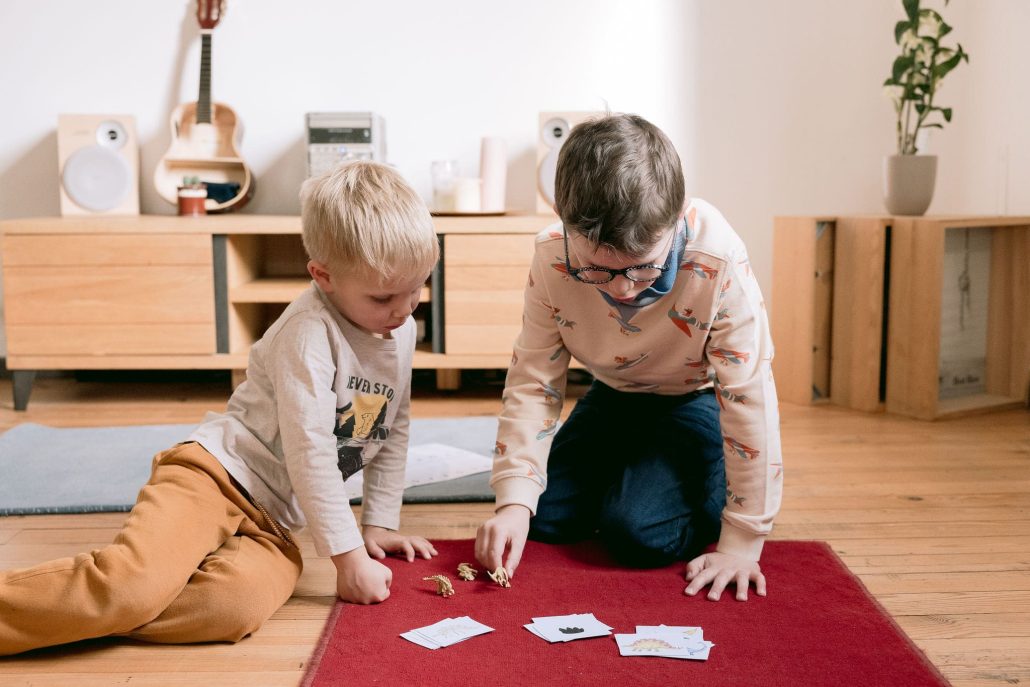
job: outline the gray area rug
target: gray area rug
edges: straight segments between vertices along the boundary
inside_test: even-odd
[[[91,428],[62,428],[26,423],[12,429],[0,436],[0,515],[106,512],[122,512],[130,510],[140,489],[149,478],[151,460],[154,455],[186,439],[197,425],[158,425]],[[497,423],[496,417],[411,419],[410,445],[442,443],[489,457],[494,446]],[[489,472],[482,472],[454,479],[411,487],[404,492],[404,503],[463,502],[490,502],[495,498],[488,484]]]

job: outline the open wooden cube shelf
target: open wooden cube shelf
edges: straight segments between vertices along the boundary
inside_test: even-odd
[[[828,396],[833,403],[865,411],[880,410],[928,420],[954,415],[1026,404],[1030,389],[1030,217],[844,217],[822,216],[818,217],[779,217],[775,219],[772,324],[776,355],[774,366],[781,399],[797,403],[811,403],[816,395]],[[986,348],[983,392],[941,398],[942,297],[946,232],[966,229],[990,233],[990,270],[988,283],[977,285],[988,290],[986,330],[973,335],[984,337]],[[828,388],[814,393],[828,369]],[[827,267],[827,251],[832,254],[832,267]]]

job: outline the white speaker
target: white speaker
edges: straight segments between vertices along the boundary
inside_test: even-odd
[[[539,135],[537,155],[537,212],[541,214],[553,214],[555,175],[558,156],[561,147],[575,125],[604,114],[600,112],[540,112],[539,117]]]
[[[130,115],[78,114],[61,114],[58,118],[58,145],[60,180],[60,202],[62,215],[128,215],[139,214],[139,148],[134,117]]]

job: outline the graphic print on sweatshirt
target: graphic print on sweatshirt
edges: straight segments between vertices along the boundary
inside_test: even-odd
[[[337,438],[338,467],[344,480],[364,467],[363,452],[370,442],[383,442],[389,435],[390,429],[382,424],[386,416],[388,407],[388,397],[393,395],[392,391],[387,395],[379,394],[355,395],[354,400],[336,409],[336,426],[333,433]]]

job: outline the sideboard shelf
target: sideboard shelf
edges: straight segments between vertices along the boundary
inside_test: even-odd
[[[227,369],[238,379],[246,367],[248,351],[268,327],[309,284],[299,217],[237,214],[195,218],[168,216],[55,217],[2,220],[7,367],[14,374],[15,408],[25,409],[36,370],[115,369]],[[545,215],[508,215],[492,217],[433,217],[443,255],[414,312],[421,334],[413,366],[438,370],[438,385],[454,388],[461,369],[506,368],[521,321],[522,293],[531,258],[534,235],[555,219]]]

